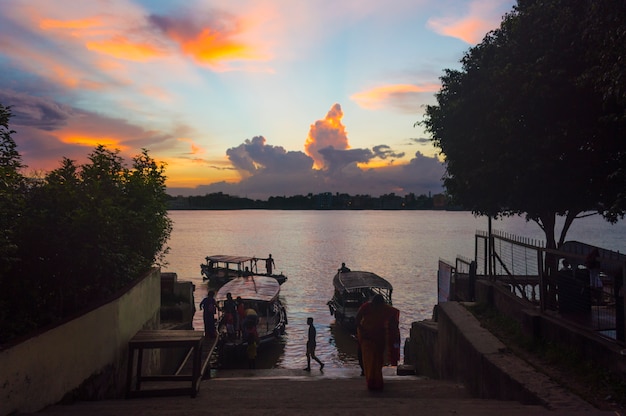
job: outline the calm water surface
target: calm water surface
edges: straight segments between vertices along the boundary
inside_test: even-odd
[[[169,211],[174,226],[169,245],[171,249],[165,260],[169,263],[163,270],[177,273],[180,280],[191,280],[196,284],[195,300],[197,305],[206,294],[207,288],[200,275],[200,265],[207,255],[224,254],[264,257],[271,253],[276,263],[276,271],[288,275],[288,280],[281,288],[281,297],[287,309],[289,325],[281,343],[260,353],[261,366],[283,368],[302,368],[306,365],[305,350],[307,332],[306,317],[313,316],[318,333],[317,354],[326,365],[341,367],[357,367],[356,342],[334,325],[334,318],[329,313],[326,303],[333,294],[332,278],[343,261],[353,270],[363,270],[375,272],[390,281],[394,287],[393,303],[401,312],[401,343],[408,337],[411,323],[431,317],[433,307],[437,301],[437,266],[439,258],[453,262],[457,255],[473,258],[475,231],[487,231],[487,219],[464,212],[427,211],[273,211],[244,210],[240,211]],[[626,222],[610,225],[596,217],[576,221],[568,234],[568,240],[576,240],[622,252],[626,251]],[[529,238],[545,240],[539,227],[520,218],[493,222],[494,229]],[[203,330],[202,315],[197,312],[194,318],[194,329]]]

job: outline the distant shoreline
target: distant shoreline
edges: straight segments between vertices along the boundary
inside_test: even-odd
[[[460,207],[452,205],[448,197],[444,194],[428,195],[417,195],[410,193],[402,197],[393,193],[376,197],[365,195],[354,195],[327,192],[329,193],[299,195],[287,197],[283,196],[276,196],[270,197],[266,200],[256,200],[219,193],[208,194],[201,196],[169,196],[167,203],[168,210],[304,210],[432,210],[455,211],[468,211]]]

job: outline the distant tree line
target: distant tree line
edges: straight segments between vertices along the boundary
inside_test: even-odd
[[[432,196],[423,194],[418,196],[411,193],[402,197],[392,193],[375,197],[368,195],[351,195],[344,193],[326,193],[288,196],[273,196],[265,200],[254,200],[249,198],[233,196],[219,192],[201,196],[175,197],[170,197],[168,203],[169,210],[227,210],[250,209],[291,210],[415,210],[452,209],[444,195],[440,194]]]
[[[60,167],[39,178],[30,178],[23,175],[24,166],[9,128],[10,108],[0,104],[0,345],[39,328],[56,323],[70,316],[90,308],[139,278],[162,260],[172,225],[167,213],[164,170],[145,151],[133,159],[132,167],[128,168],[118,153],[99,146],[90,154],[88,163],[81,165],[64,158]]]

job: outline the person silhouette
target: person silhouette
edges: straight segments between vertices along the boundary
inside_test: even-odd
[[[385,361],[385,351],[389,341],[399,342],[399,310],[386,303],[382,295],[376,294],[372,299],[361,306],[356,316],[358,341],[361,350],[364,373],[368,390],[383,390],[383,383],[382,367]],[[390,351],[390,360],[395,366],[399,357],[399,349]]]
[[[215,293],[213,290],[210,290],[205,298],[201,301],[199,306],[201,311],[203,309],[203,318],[205,330],[205,335],[211,338],[215,338],[217,334],[215,323],[215,317],[216,309],[217,305],[214,297]]]
[[[273,267],[275,267],[275,263],[273,257],[272,259],[272,254],[269,254],[268,258],[266,260],[266,271],[268,276],[271,275],[272,275]]]
[[[307,323],[309,327],[308,332],[308,338],[306,346],[306,350],[307,366],[303,371],[310,371],[311,358],[318,362],[320,366],[320,371],[323,371],[324,365],[320,359],[315,355],[316,343],[316,330],[313,324],[314,319],[311,317],[307,317]]]

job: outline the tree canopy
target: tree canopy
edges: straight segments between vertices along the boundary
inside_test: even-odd
[[[126,166],[118,151],[99,146],[88,156],[89,162],[82,165],[66,158],[62,160],[60,167],[37,179],[28,179],[20,173],[24,167],[8,126],[11,109],[0,106],[0,172],[2,176],[0,183],[0,219],[3,230],[0,248],[0,344],[18,335],[65,318],[101,301],[139,278],[153,266],[162,262],[172,225],[167,213],[164,167],[156,163],[145,150],[133,159],[132,168]]]
[[[470,49],[461,60],[462,70],[444,70],[441,89],[436,95],[437,105],[428,106],[422,124],[445,156],[446,166],[444,185],[453,200],[479,215],[498,216],[523,215],[539,224],[545,233],[547,247],[555,247],[562,243],[573,219],[594,212],[613,222],[624,215],[626,182],[623,169],[626,159],[624,84],[614,82],[616,77],[623,80],[625,53],[624,26],[626,7],[623,1],[519,0],[513,10],[505,16],[499,28],[487,34],[481,43]],[[558,243],[555,237],[556,216],[566,218]]]

